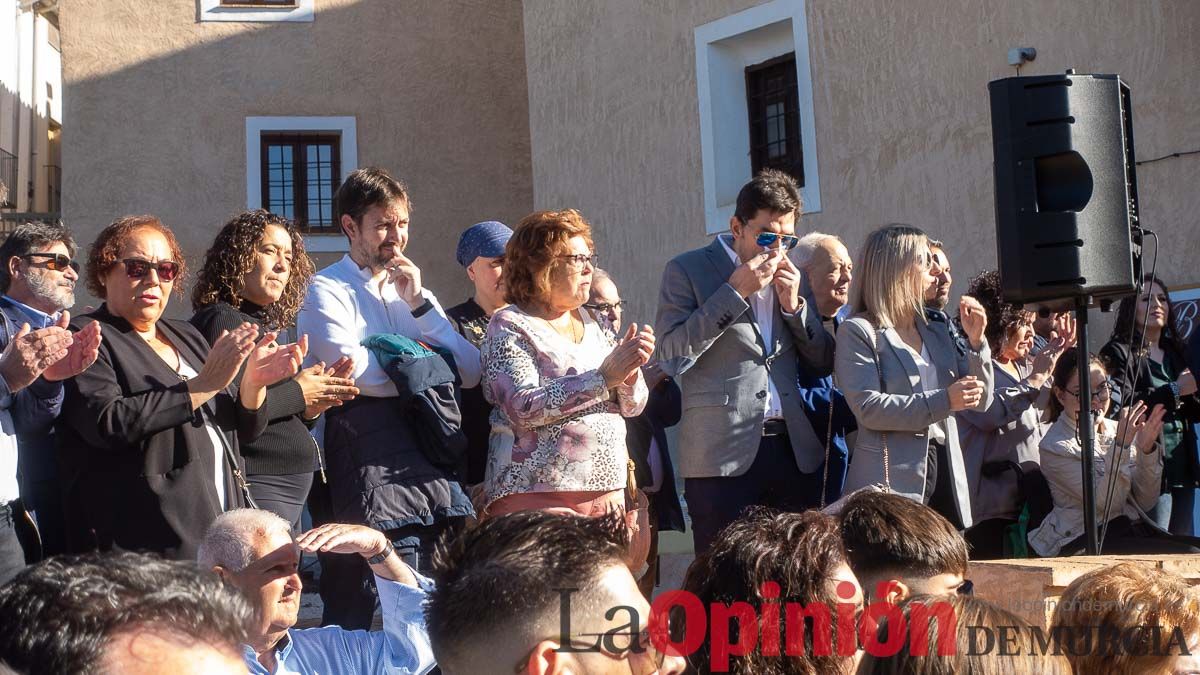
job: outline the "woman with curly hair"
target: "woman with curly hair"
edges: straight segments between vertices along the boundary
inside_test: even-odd
[[[223,227],[207,253],[192,297],[195,313],[190,322],[212,343],[224,332],[246,322],[272,330],[281,330],[293,326],[315,266],[305,252],[301,235],[290,221],[262,209],[238,214]],[[297,525],[316,470],[324,467],[319,449],[307,430],[323,411],[355,396],[358,391],[349,375],[354,365],[346,358],[328,366],[319,363],[300,371],[295,377],[269,387],[265,404],[270,422],[260,438],[242,447],[251,494],[259,507],[269,510]],[[307,352],[307,336],[298,337],[302,351]]]
[[[970,281],[967,293],[979,301],[987,317],[985,336],[992,353],[996,381],[993,400],[985,410],[960,412],[960,438],[966,463],[974,524],[965,534],[972,549],[972,559],[992,559],[1018,556],[1019,552],[1008,546],[1007,530],[1018,521],[1025,502],[1034,495],[1030,477],[1038,472],[1039,444],[1047,428],[1042,421],[1043,412],[1049,402],[1050,377],[1058,357],[1075,339],[1074,321],[1067,313],[1056,317],[1054,337],[1040,353],[1032,355],[1034,314],[1003,300],[999,271],[984,271]],[[1043,515],[1051,505],[1042,504],[1031,510]],[[1013,542],[1023,542],[1025,537],[1019,536]]]

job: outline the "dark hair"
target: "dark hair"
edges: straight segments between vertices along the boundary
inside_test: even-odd
[[[489,518],[451,542],[442,541],[435,554],[433,574],[437,582],[428,599],[425,611],[427,628],[436,659],[447,672],[469,672],[473,650],[486,649],[491,635],[509,633],[509,640],[540,639],[524,633],[537,628],[549,615],[551,634],[557,635],[560,589],[588,589],[607,568],[624,565],[628,537],[624,520],[619,515],[597,518],[555,514],[542,511],[523,511]]]
[[[279,300],[264,308],[264,324],[271,329],[287,328],[293,324],[303,302],[309,281],[315,270],[312,260],[305,253],[303,237],[292,221],[264,210],[260,209],[239,214],[225,224],[219,232],[207,253],[192,295],[193,310],[219,302],[225,302],[236,308],[240,307],[244,278],[255,266],[258,245],[269,226],[278,226],[288,232],[293,249],[293,255],[288,282]]]
[[[526,216],[517,225],[505,248],[504,259],[504,274],[506,301],[517,306],[539,305],[546,302],[550,294],[552,273],[564,264],[560,257],[571,253],[568,240],[576,236],[583,236],[590,249],[593,245],[590,226],[577,210],[568,209],[560,211],[539,211]]]
[[[376,167],[364,167],[351,172],[338,189],[334,198],[334,218],[339,227],[343,215],[349,215],[356,223],[360,223],[365,212],[373,206],[380,205],[387,206],[396,203],[404,203],[411,211],[412,205],[406,184],[393,176],[384,169]]]
[[[1052,375],[1052,382],[1054,389],[1065,390],[1070,379],[1078,370],[1079,353],[1078,348],[1068,348],[1060,356],[1055,365]],[[1047,411],[1047,419],[1052,422],[1057,420],[1061,415],[1064,409],[1057,396],[1052,394],[1049,399],[1049,407]],[[1089,366],[1096,366],[1107,372],[1107,368],[1102,361],[1093,354],[1089,354]]]
[[[977,299],[984,308],[987,321],[985,335],[993,356],[999,356],[1004,341],[1021,322],[1027,319],[1028,313],[1019,305],[1006,302],[1003,298],[1000,274],[997,270],[989,270],[980,273],[970,280],[966,294]]]
[[[173,282],[172,292],[182,292],[186,269],[186,262],[183,252],[171,230],[155,216],[142,215],[140,216],[125,216],[113,222],[99,233],[89,249],[86,272],[87,289],[95,296],[104,299],[106,293],[103,283],[103,277],[118,260],[122,247],[134,232],[143,229],[155,230],[164,236],[171,251],[173,261],[179,264],[179,273]]]
[[[1186,347],[1180,338],[1180,334],[1173,311],[1169,287],[1159,278],[1146,274],[1143,278],[1144,288],[1141,293],[1123,297],[1118,306],[1110,340],[1119,344],[1131,345],[1135,336],[1142,337],[1141,327],[1135,326],[1137,301],[1145,294],[1153,292],[1152,287],[1155,283],[1161,287],[1167,299],[1166,314],[1166,324],[1161,334],[1158,346],[1166,351],[1181,355],[1186,353]],[[1132,345],[1136,351],[1138,345]]]
[[[0,292],[8,292],[11,283],[8,262],[14,256],[23,256],[52,244],[61,242],[67,247],[69,257],[74,257],[77,245],[66,227],[60,222],[33,221],[19,225],[0,245]]]
[[[924,504],[899,494],[869,491],[864,491],[849,497],[839,516],[841,535],[850,566],[861,582],[890,572],[902,578],[908,576],[926,578],[942,574],[963,574],[967,571],[968,549],[964,539],[947,519]],[[864,588],[865,594],[876,590]]]
[[[798,184],[793,177],[779,170],[767,169],[760,172],[749,182],[742,187],[737,196],[734,215],[743,223],[751,221],[760,210],[783,214],[795,212],[798,218],[802,204]]]
[[[254,614],[247,600],[212,573],[200,570],[194,563],[163,560],[153,555],[125,552],[55,557],[21,571],[9,584],[0,589],[0,662],[27,675],[97,672],[109,638],[126,630],[144,630],[163,635],[176,635],[191,641],[202,640],[239,656]]]
[[[768,581],[779,585],[779,597],[771,602],[830,606],[832,634],[837,635],[835,604],[847,600],[836,596],[832,580],[836,570],[847,562],[836,522],[832,517],[817,511],[783,513],[762,507],[753,507],[720,532],[709,550],[696,558],[686,572],[683,589],[696,595],[706,609],[718,603],[746,602],[754,606],[757,616],[764,599],[762,589]],[[730,657],[729,672],[750,675],[792,673],[828,673],[842,670],[847,662],[846,657],[814,655],[812,630],[806,629],[803,654],[794,656],[766,656],[756,649],[748,655]],[[706,631],[704,642],[688,659],[700,672],[708,672],[711,665],[711,635]],[[785,622],[781,617],[776,644],[784,645]]]
[[[1039,629],[1011,612],[974,596],[959,595],[943,597],[917,595],[907,600],[895,611],[885,616],[878,629],[879,644],[886,644],[891,616],[903,615],[898,629],[904,633],[898,653],[888,656],[874,656],[868,649],[857,672],[861,675],[956,675],[964,673],[975,675],[1071,675],[1070,663],[1053,646],[1048,649],[1040,647],[1034,632]],[[942,628],[954,628],[951,654],[939,654],[939,644],[952,636],[943,636]],[[1005,640],[1005,647],[988,646],[984,641],[998,634]]]

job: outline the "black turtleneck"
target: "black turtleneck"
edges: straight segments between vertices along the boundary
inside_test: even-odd
[[[288,379],[269,387],[264,405],[269,419],[269,424],[261,436],[251,443],[241,445],[241,453],[244,458],[248,475],[279,475],[311,472],[319,468],[316,447],[301,416],[305,407],[302,389],[294,379]],[[247,321],[261,328],[263,324],[262,308],[242,299],[241,308],[235,308],[223,301],[198,309],[190,321],[212,345],[223,330],[232,330]]]

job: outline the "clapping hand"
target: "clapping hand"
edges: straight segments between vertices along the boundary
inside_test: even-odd
[[[312,420],[330,408],[342,405],[344,401],[351,400],[360,393],[352,377],[355,362],[349,357],[343,356],[330,367],[320,362],[299,372],[295,379],[301,387],[305,400],[306,408],[303,416]]]
[[[296,375],[307,353],[307,339],[288,345],[280,345],[275,342],[278,333],[271,331],[264,334],[254,345],[247,358],[245,372],[242,379],[242,387],[252,389],[266,387]]]
[[[97,321],[93,321],[73,335],[73,341],[68,349],[65,357],[50,365],[42,374],[45,379],[51,381],[59,381],[68,379],[81,373],[93,364],[98,358],[101,341],[101,326]],[[57,325],[65,330],[69,324],[70,316],[69,312],[63,311]]]
[[[599,370],[609,388],[622,384],[631,385],[636,383],[640,367],[649,362],[655,348],[655,338],[651,326],[643,326],[639,332],[637,323],[631,323],[626,330],[625,335],[600,365]]]
[[[971,348],[976,351],[982,348],[987,321],[985,310],[975,298],[965,295],[960,298],[959,311],[959,317],[963,330],[970,342]]]
[[[231,331],[223,330],[218,338],[213,344],[202,368],[194,380],[195,386],[199,391],[214,392],[221,391],[230,385],[248,356],[255,347],[255,339],[259,330],[247,321]]]
[[[1076,336],[1076,319],[1069,313],[1060,313],[1055,316],[1053,329],[1049,340],[1042,350],[1032,358],[1032,371],[1027,380],[1032,387],[1040,388],[1051,375],[1059,357],[1068,348],[1074,345]]]
[[[1118,418],[1117,437],[1118,446],[1126,446],[1132,440],[1133,445],[1143,452],[1148,453],[1153,451],[1163,425],[1165,410],[1162,405],[1157,405],[1147,414],[1147,404],[1143,401],[1139,400],[1121,410]]]
[[[30,385],[47,369],[67,356],[74,339],[69,331],[61,326],[51,326],[33,332],[28,324],[24,324],[12,337],[0,356],[0,373],[11,392],[16,392]]]

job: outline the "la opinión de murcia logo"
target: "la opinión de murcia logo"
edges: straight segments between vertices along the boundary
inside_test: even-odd
[[[907,617],[898,605],[880,601],[861,607],[854,602],[818,603],[779,602],[780,586],[775,582],[766,582],[759,588],[763,601],[756,606],[748,602],[712,603],[707,607],[694,593],[678,590],[664,592],[652,602],[650,616],[644,619],[634,606],[618,605],[605,611],[606,620],[627,622],[597,635],[594,644],[581,644],[571,626],[571,597],[578,589],[556,589],[560,597],[561,652],[622,651],[617,645],[624,644],[637,653],[646,648],[631,638],[647,630],[653,648],[660,653],[688,657],[699,651],[707,636],[711,672],[728,672],[731,657],[745,656],[756,652],[764,656],[853,656],[859,648],[877,658],[897,655],[907,644],[910,655],[956,655],[959,629],[956,613],[948,602],[911,603]],[[967,626],[967,657],[995,653],[1007,656],[1054,654],[1072,656],[1101,654],[1146,656],[1191,655],[1182,628],[1164,629],[1159,626],[1134,626],[1119,629],[1107,626],[1053,626],[996,626]],[[836,594],[845,602],[857,595],[853,584],[841,581]],[[876,597],[885,597],[892,586],[888,581],[878,585]]]

